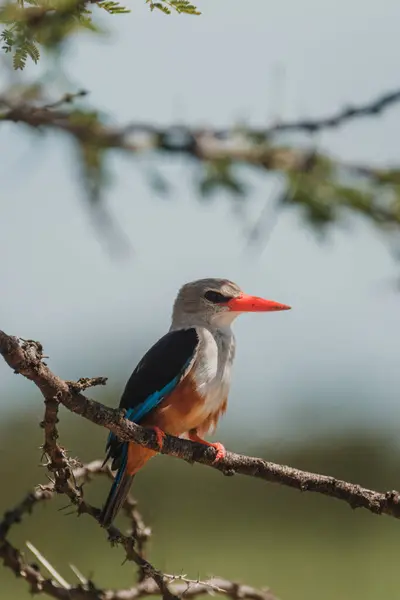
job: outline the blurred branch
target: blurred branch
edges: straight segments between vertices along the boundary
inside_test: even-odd
[[[324,129],[337,128],[350,121],[363,117],[374,117],[379,115],[389,107],[400,102],[400,90],[394,90],[394,91],[382,94],[372,101],[358,106],[348,106],[330,116],[319,119],[306,119],[297,121],[277,123],[266,130],[269,134],[281,132],[296,131],[304,131],[308,133],[315,133]]]
[[[264,172],[283,172],[286,180],[285,189],[276,202],[277,209],[290,206],[304,209],[304,215],[310,224],[320,229],[324,226],[337,220],[344,209],[368,218],[374,225],[398,228],[400,224],[400,167],[380,168],[368,165],[341,162],[321,152],[288,145],[278,145],[272,141],[273,134],[286,130],[312,131],[339,126],[361,116],[376,116],[400,99],[400,90],[394,90],[364,105],[343,110],[328,118],[277,124],[269,128],[237,127],[222,129],[171,125],[164,127],[148,123],[132,123],[122,127],[111,126],[95,111],[75,107],[73,103],[79,97],[85,95],[84,91],[66,95],[52,103],[29,98],[29,94],[13,97],[0,94],[0,121],[22,123],[34,129],[61,132],[68,135],[76,145],[79,164],[91,204],[99,210],[101,193],[108,181],[107,162],[108,152],[120,150],[135,156],[144,152],[155,151],[163,153],[185,155],[204,167],[204,173],[198,182],[201,195],[208,195],[219,187],[238,197],[246,193],[246,183],[239,179],[234,167],[239,164],[251,165]],[[167,182],[160,176],[154,179],[154,188],[168,190]]]
[[[396,491],[380,492],[364,488],[359,485],[337,479],[333,477],[308,472],[266,461],[260,458],[250,457],[228,452],[225,458],[214,464],[216,449],[168,435],[166,435],[162,453],[180,458],[190,463],[197,462],[213,468],[229,476],[237,473],[284,485],[302,491],[314,492],[341,500],[347,503],[353,508],[364,508],[375,514],[385,514],[400,519],[400,494]],[[36,384],[47,401],[55,398],[70,410],[96,424],[108,428],[123,441],[133,441],[158,451],[158,445],[155,433],[140,426],[124,418],[123,412],[111,409],[78,393],[63,380],[51,372],[42,359],[41,345],[31,341],[25,341],[21,344],[18,339],[0,331],[0,351],[9,366]],[[98,510],[86,504],[80,496],[76,495],[70,499],[79,506],[79,512],[86,512],[98,519]],[[126,540],[123,544],[126,550]],[[69,487],[66,492],[69,496]]]
[[[131,123],[122,128],[98,127],[95,132],[89,123],[83,123],[77,128],[73,121],[71,112],[55,110],[66,103],[72,103],[76,98],[86,95],[86,91],[82,90],[75,93],[68,93],[58,100],[41,106],[35,106],[23,100],[12,100],[4,95],[0,97],[0,103],[8,109],[0,116],[1,120],[26,123],[32,127],[53,127],[66,131],[82,139],[91,139],[98,136],[98,140],[110,147],[118,147],[130,151],[137,151],[156,148],[173,152],[186,152],[202,158],[219,158],[222,152],[218,145],[235,134],[246,133],[250,141],[257,142],[265,141],[273,134],[288,131],[301,131],[312,133],[330,128],[337,128],[360,117],[376,117],[393,105],[400,102],[400,89],[385,93],[370,102],[351,107],[347,107],[330,116],[319,119],[307,119],[290,122],[281,122],[265,128],[231,128],[227,129],[195,128],[180,126],[157,127],[156,125],[147,123]],[[263,162],[261,155],[253,152],[230,148],[231,158],[253,163],[261,162],[262,166],[269,166],[269,161]],[[128,143],[127,138],[135,133],[148,135],[154,139],[144,140],[136,143]],[[282,159],[277,158],[277,163],[288,168],[293,164],[297,166],[297,159]]]

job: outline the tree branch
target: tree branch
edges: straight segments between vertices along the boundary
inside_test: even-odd
[[[267,138],[276,133],[292,131],[312,133],[329,128],[337,128],[358,118],[378,116],[387,109],[400,102],[400,88],[392,91],[381,94],[371,101],[354,106],[347,106],[326,117],[311,119],[302,119],[289,122],[280,122],[267,127],[253,128],[249,131],[256,139]],[[87,95],[87,90],[80,90],[75,93],[66,93],[57,101],[45,104],[41,107],[28,104],[23,101],[19,102],[10,100],[4,94],[0,99],[0,103],[9,108],[1,116],[2,120],[17,121],[22,121],[34,127],[51,124],[52,121],[56,127],[60,125],[60,121],[71,116],[68,111],[63,112],[55,111],[65,104],[70,104],[77,98]],[[141,123],[130,124],[123,128],[126,133],[141,132],[147,132],[155,134],[163,134],[172,128],[162,129],[151,124]],[[193,132],[202,132],[212,134],[218,139],[223,139],[229,136],[231,129],[198,130]],[[51,9],[32,7],[24,11],[40,12],[45,12]]]
[[[218,578],[214,578],[207,581],[196,581],[188,579],[184,576],[173,576],[164,574],[154,568],[146,561],[140,559],[139,563],[144,569],[145,578],[132,588],[121,590],[106,590],[97,588],[93,582],[88,580],[81,580],[78,586],[69,585],[63,579],[63,585],[43,576],[38,565],[28,563],[23,554],[8,541],[7,537],[12,527],[21,521],[26,514],[31,514],[33,509],[38,503],[49,500],[54,496],[55,485],[51,484],[47,486],[39,486],[35,491],[30,493],[12,510],[5,513],[3,519],[0,523],[0,556],[3,560],[4,565],[9,568],[17,575],[25,579],[30,585],[31,593],[44,593],[58,600],[132,600],[161,594],[165,600],[177,600],[183,596],[192,598],[209,593],[229,596],[233,600],[277,600],[275,596],[267,590],[260,590],[244,585]],[[95,474],[105,474],[110,475],[110,471],[103,468],[100,461],[93,462],[74,469],[72,473],[73,478],[86,480]],[[55,576],[56,572],[35,548],[35,556]],[[113,527],[114,534],[124,538],[118,530]],[[133,550],[133,540],[129,541]],[[129,503],[135,502],[131,498]]]
[[[89,145],[100,150],[120,149],[130,153],[136,153],[152,150],[159,150],[172,153],[180,153],[205,161],[220,160],[228,158],[271,169],[296,170],[302,164],[304,152],[300,150],[267,147],[263,144],[250,144],[245,140],[236,140],[234,145],[226,143],[232,132],[197,129],[181,126],[158,127],[144,123],[133,123],[119,128],[107,126],[95,118],[85,118],[84,112],[77,116],[69,110],[60,108],[60,102],[54,102],[55,108],[33,106],[25,101],[12,101],[3,96],[0,100],[0,106],[8,107],[0,116],[0,120],[26,124],[32,128],[39,128],[64,132],[72,136],[80,146]],[[256,137],[261,133],[257,130],[249,132]]]
[[[348,106],[329,116],[319,119],[307,119],[296,121],[278,123],[264,130],[270,135],[275,133],[293,131],[303,131],[309,133],[315,133],[324,129],[328,129],[337,128],[350,121],[363,117],[372,117],[380,114],[392,105],[397,104],[400,100],[400,90],[394,90],[391,92],[385,93],[379,96],[370,102],[356,106]]]
[[[0,526],[0,555],[3,559],[5,565],[12,569],[15,573],[26,578],[34,591],[44,591],[55,598],[71,598],[60,589],[54,590],[54,584],[44,579],[37,568],[27,564],[20,552],[9,543],[6,539],[11,528],[15,524],[21,522],[23,516],[32,512],[33,507],[41,501],[48,500],[54,496],[54,492],[65,493],[78,508],[78,514],[88,514],[98,521],[101,510],[83,501],[82,487],[76,487],[70,480],[68,487],[64,486],[60,487],[57,480],[46,486],[40,486],[26,497],[17,507],[10,511],[6,512]],[[143,521],[137,510],[135,501],[129,497],[124,506],[124,511],[128,513],[132,521],[138,520],[131,535],[125,536],[114,524],[107,529],[109,539],[112,544],[119,544],[124,547],[127,561],[133,561],[138,565],[142,579],[149,578],[154,579],[153,593],[161,593],[165,600],[177,600],[176,596],[170,591],[164,574],[150,564],[143,556],[143,548],[144,536],[149,537],[149,530],[144,526]],[[112,476],[110,470],[103,467],[101,461],[94,461],[86,465],[80,466],[71,471],[71,478],[74,482],[80,479],[87,481],[90,476],[103,473]],[[135,547],[135,530],[143,530],[142,537],[137,551]],[[83,595],[84,590],[76,588],[77,594],[70,597],[79,599],[84,597],[94,599],[89,594]],[[134,505],[135,512],[131,511]],[[99,593],[99,598],[104,599]]]
[[[329,116],[319,119],[306,119],[290,122],[277,123],[268,127],[233,127],[226,129],[206,128],[193,128],[181,125],[172,125],[163,127],[148,123],[132,123],[122,127],[111,127],[104,124],[91,113],[62,109],[62,104],[70,104],[77,98],[88,94],[84,89],[74,93],[68,93],[58,100],[41,106],[35,105],[23,99],[12,99],[3,94],[0,98],[0,105],[5,109],[0,115],[0,121],[7,121],[23,123],[33,128],[45,128],[62,131],[71,135],[80,144],[87,144],[103,149],[117,148],[134,153],[151,150],[159,150],[171,153],[182,153],[203,161],[228,160],[241,161],[270,170],[294,171],[303,169],[305,151],[300,149],[270,146],[270,139],[274,134],[291,131],[315,132],[328,128],[337,128],[357,118],[369,116],[376,116],[400,101],[400,90],[384,93],[372,101],[358,106],[344,108]],[[353,171],[379,175],[379,169],[371,169],[366,165],[343,165]]]
[[[146,152],[153,152],[184,155],[202,166],[202,174],[195,174],[195,184],[203,196],[220,188],[238,197],[246,194],[246,180],[240,176],[235,166],[245,164],[266,172],[280,172],[285,175],[284,190],[276,199],[273,205],[278,209],[293,207],[302,210],[302,215],[309,225],[320,230],[347,215],[346,209],[369,220],[376,226],[390,226],[397,229],[400,224],[400,167],[395,165],[387,168],[338,160],[323,151],[278,142],[276,134],[285,131],[302,131],[311,132],[339,126],[359,117],[377,115],[400,100],[400,89],[379,96],[371,102],[339,111],[325,118],[279,123],[265,128],[242,126],[223,129],[180,125],[159,126],[149,123],[133,123],[120,127],[109,125],[104,118],[92,111],[71,105],[77,97],[85,95],[84,91],[65,95],[55,102],[46,102],[43,98],[34,100],[21,92],[18,98],[5,94],[0,95],[0,121],[18,122],[42,130],[63,132],[73,141],[84,187],[97,225],[106,231],[115,251],[125,251],[128,246],[121,231],[117,232],[116,225],[100,199],[107,180],[106,165],[109,151],[118,149],[133,156]],[[149,174],[149,183],[158,193],[168,193],[170,183],[159,173],[153,170]],[[251,236],[252,240],[263,231],[258,223]]]
[[[196,462],[218,470],[226,475],[240,474],[287,486],[302,491],[314,492],[346,502],[353,508],[364,508],[375,514],[384,514],[400,519],[400,494],[396,491],[380,492],[368,489],[359,485],[337,479],[331,476],[321,475],[266,461],[262,459],[228,452],[225,458],[214,465],[215,449],[197,443],[167,435],[163,446],[162,453],[180,458],[190,463]],[[158,447],[155,433],[125,419],[121,411],[111,409],[76,392],[64,380],[53,374],[42,360],[41,345],[31,341],[25,341],[20,344],[17,338],[9,336],[0,330],[0,352],[10,367],[32,381],[38,386],[46,401],[55,398],[70,410],[96,424],[108,428],[122,440],[135,442],[157,451]],[[79,499],[74,502],[78,503],[81,512],[93,513],[93,509],[88,507]],[[98,517],[97,513],[92,515]]]

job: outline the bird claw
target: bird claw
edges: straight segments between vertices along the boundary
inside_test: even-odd
[[[212,443],[202,439],[197,434],[195,430],[189,431],[189,439],[195,442],[202,444],[206,446],[215,448],[217,452],[213,463],[216,463],[225,458],[227,452],[225,448],[221,443],[217,442]]]
[[[147,428],[153,430],[156,436],[157,443],[159,447],[159,451],[161,451],[163,447],[164,443],[165,436],[166,436],[165,432],[160,429],[160,428],[156,426],[152,426]]]
[[[213,463],[216,463],[225,458],[227,452],[223,444],[222,444],[218,442],[214,443],[210,443],[210,447],[211,446],[217,450],[216,455],[214,460]]]

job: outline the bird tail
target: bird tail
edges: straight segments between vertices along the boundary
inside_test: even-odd
[[[124,502],[129,492],[134,476],[127,473],[126,470],[126,460],[124,460],[116,475],[108,496],[101,512],[100,519],[99,519],[102,526],[106,528],[110,526]]]

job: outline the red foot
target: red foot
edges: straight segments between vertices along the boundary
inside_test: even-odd
[[[214,447],[217,451],[216,456],[213,462],[215,463],[218,462],[226,456],[227,452],[223,444],[222,444],[218,442],[214,443],[210,443],[210,446]]]
[[[159,427],[155,426],[148,427],[148,429],[150,429],[154,431],[155,432],[157,441],[159,448],[160,452],[162,449],[164,444],[164,440],[166,435],[164,431],[162,431]]]
[[[216,456],[213,462],[214,463],[218,462],[225,457],[227,452],[225,448],[222,444],[218,442],[212,443],[202,439],[197,434],[193,432],[189,432],[189,439],[190,439],[195,442],[200,443],[207,446],[214,447],[217,451]]]

